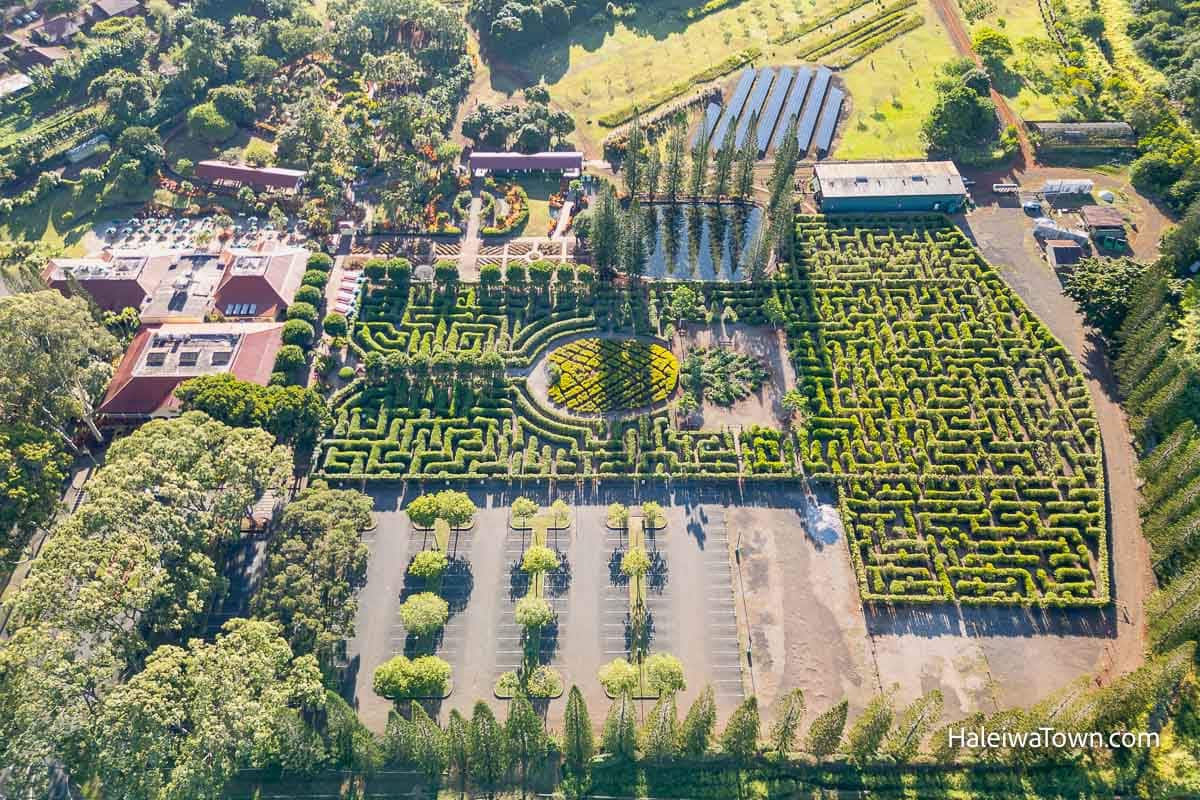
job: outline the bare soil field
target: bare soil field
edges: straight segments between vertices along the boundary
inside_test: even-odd
[[[682,363],[689,350],[700,347],[709,348],[719,347],[757,358],[766,366],[770,377],[756,392],[729,407],[724,407],[708,401],[702,403],[703,430],[717,430],[757,424],[779,426],[787,422],[789,415],[781,405],[784,394],[797,383],[794,368],[788,353],[786,339],[782,331],[769,326],[756,326],[715,322],[711,324],[685,323],[678,328],[676,354]]]

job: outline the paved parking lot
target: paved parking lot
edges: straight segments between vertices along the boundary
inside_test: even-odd
[[[521,664],[523,657],[522,627],[516,623],[514,616],[516,602],[527,594],[530,577],[520,568],[522,555],[530,542],[530,531],[514,531],[510,529],[504,541],[505,580],[499,584],[499,620],[497,629],[494,677],[517,669]],[[567,532],[560,532],[556,540],[552,533],[548,540],[547,545],[558,550],[560,561],[560,568],[546,577],[546,597],[557,614],[557,621],[542,631],[539,659],[541,664],[553,664],[564,676],[564,681],[570,681],[560,655],[559,644],[569,626],[570,614],[568,595],[571,572],[567,554],[560,549],[569,539]]]
[[[548,545],[560,552],[561,568],[547,578],[547,597],[558,612],[558,628],[543,639],[541,658],[561,672],[567,685],[580,685],[595,719],[602,719],[610,703],[596,676],[602,664],[627,655],[628,590],[619,566],[627,545],[624,533],[609,530],[605,523],[607,504],[616,500],[632,506],[651,498],[665,505],[669,527],[648,537],[647,545],[653,564],[648,580],[648,609],[652,622],[651,652],[671,652],[683,661],[689,689],[680,697],[681,714],[709,682],[714,686],[721,715],[728,715],[743,697],[729,546],[724,524],[724,496],[709,493],[636,495],[628,489],[577,494],[573,489],[556,494],[572,506],[572,530],[550,534]],[[442,585],[453,612],[435,652],[452,664],[454,688],[451,697],[440,706],[444,716],[453,707],[467,714],[478,699],[489,701],[502,715],[504,703],[491,694],[497,676],[521,664],[521,631],[514,619],[515,602],[526,593],[527,580],[519,565],[529,534],[509,530],[506,511],[516,495],[525,494],[546,506],[550,501],[543,488],[530,487],[521,492],[472,490],[471,494],[479,509],[474,528],[451,543],[452,569]],[[396,653],[415,653],[397,614],[406,594],[422,590],[423,584],[406,585],[405,573],[412,556],[425,546],[422,534],[414,534],[402,509],[416,494],[378,488],[375,492],[377,528],[366,536],[371,552],[367,584],[360,593],[356,636],[348,645],[351,666],[346,683],[347,693],[369,727],[382,731],[392,704],[375,696],[371,688],[375,667]],[[565,706],[565,698],[548,704],[548,720],[559,725]]]

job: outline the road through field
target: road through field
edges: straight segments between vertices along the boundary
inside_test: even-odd
[[[974,51],[970,38],[955,7],[955,0],[931,0],[940,19],[955,47],[962,56],[969,58],[982,68],[982,61]],[[990,94],[1004,128],[1014,126],[1017,131],[1020,145],[1020,162],[1014,166],[1019,171],[1036,166],[1036,158],[1023,121],[1012,109],[1006,100],[995,88],[991,88]]]

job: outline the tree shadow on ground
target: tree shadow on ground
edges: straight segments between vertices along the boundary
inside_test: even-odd
[[[629,582],[629,578],[621,571],[621,563],[625,553],[624,549],[618,548],[612,551],[609,561],[609,580],[611,585],[616,586],[627,586]]]
[[[456,557],[450,559],[448,567],[442,578],[441,595],[448,603],[452,614],[464,610],[468,602],[474,586],[474,578],[470,562],[466,558]]]
[[[545,592],[550,597],[558,597],[566,594],[570,588],[572,576],[571,565],[565,554],[559,554],[559,567],[547,574],[545,582]]]
[[[528,593],[530,584],[530,577],[522,568],[521,560],[517,559],[510,563],[509,570],[509,599],[514,601],[523,597]]]
[[[669,568],[666,560],[661,553],[656,551],[649,554],[651,564],[647,574],[647,587],[650,592],[657,594],[662,594],[666,586],[669,575]]]

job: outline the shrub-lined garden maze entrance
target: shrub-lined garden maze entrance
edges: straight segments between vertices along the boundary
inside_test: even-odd
[[[1103,605],[1109,596],[1101,443],[1087,388],[1070,356],[945,217],[797,218],[796,263],[765,283],[640,284],[632,290],[591,281],[591,272],[562,271],[542,284],[442,285],[409,287],[406,274],[382,278],[367,292],[354,339],[365,355],[367,376],[337,397],[335,430],[319,455],[323,473],[333,479],[532,477],[571,479],[642,476],[771,480],[800,473],[836,485],[862,595],[867,600]],[[673,325],[717,318],[760,325],[773,320],[785,330],[801,393],[808,403],[789,430],[772,420],[737,430],[680,430],[662,408],[631,419],[589,419],[538,401],[529,392],[530,367],[561,338],[603,330],[673,339]]]

